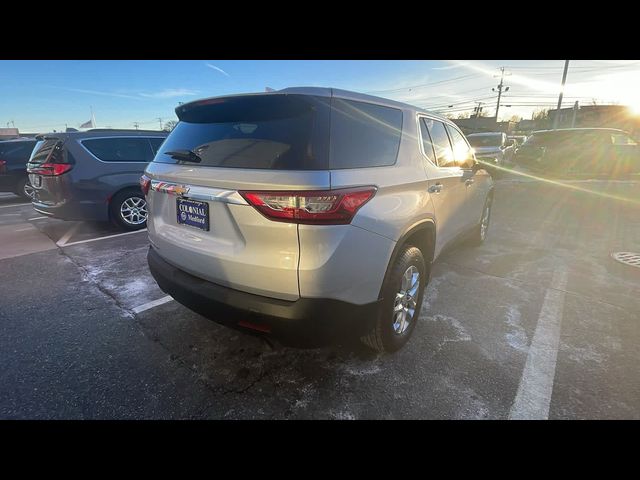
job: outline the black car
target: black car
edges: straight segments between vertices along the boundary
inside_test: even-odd
[[[146,227],[147,205],[139,183],[145,167],[152,160],[169,132],[161,131],[94,129],[84,132],[54,133],[40,136],[27,166],[30,181],[34,189],[33,206],[39,213],[66,220],[111,221],[126,230],[136,230]]]
[[[591,178],[615,178],[640,175],[640,146],[628,133],[618,129],[600,128],[575,128],[540,131],[533,132],[516,151],[514,159],[515,163],[538,173],[559,176]]]
[[[32,189],[27,176],[26,164],[36,144],[36,139],[17,139],[13,140],[0,141],[0,192],[11,192],[24,198],[31,199]]]

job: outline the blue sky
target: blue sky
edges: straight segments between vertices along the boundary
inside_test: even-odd
[[[541,61],[317,61],[260,61],[200,60],[178,61],[0,61],[0,128],[12,123],[23,132],[41,132],[64,129],[65,125],[76,128],[89,119],[92,106],[98,127],[132,128],[135,121],[143,128],[159,128],[158,116],[165,122],[175,118],[174,109],[178,103],[205,97],[235,93],[262,91],[267,87],[278,89],[290,86],[328,86],[364,92],[403,101],[444,113],[465,114],[479,101],[490,115],[494,113],[496,100],[491,88],[498,84],[499,66],[506,66],[505,84],[511,88],[504,96],[499,117],[506,118],[515,115],[529,117],[534,110],[551,106],[557,101],[563,64],[563,60]],[[572,106],[574,101],[628,104],[640,111],[640,61],[571,61],[563,106]]]

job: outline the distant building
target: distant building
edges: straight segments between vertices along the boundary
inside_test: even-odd
[[[466,134],[488,132],[498,132],[511,133],[514,129],[517,123],[510,121],[496,122],[496,117],[470,117],[472,118],[458,119],[452,119],[453,122]]]
[[[599,127],[618,128],[633,133],[640,133],[640,116],[633,114],[627,106],[621,105],[584,105],[575,110],[575,122],[574,119],[574,107],[563,108],[559,110],[555,109],[548,112],[549,116],[549,125],[553,125],[555,117],[558,114],[558,128],[579,127]]]
[[[18,138],[20,137],[18,128],[0,128],[0,140],[5,140],[9,139]]]

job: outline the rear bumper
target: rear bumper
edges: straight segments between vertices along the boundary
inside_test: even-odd
[[[40,213],[56,218],[64,220],[85,221],[108,221],[107,208],[97,205],[79,206],[70,203],[64,203],[56,205],[50,205],[37,201],[32,203],[34,209]]]
[[[151,246],[148,253],[148,261],[151,273],[162,290],[190,309],[216,322],[235,328],[247,328],[259,331],[270,332],[280,337],[310,344],[328,341],[340,335],[350,334],[361,335],[375,319],[379,309],[379,301],[363,305],[357,305],[333,299],[301,298],[295,301],[287,301],[248,293],[215,284],[191,275],[175,267],[163,259]]]

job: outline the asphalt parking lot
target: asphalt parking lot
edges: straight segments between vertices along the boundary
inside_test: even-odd
[[[497,182],[491,228],[486,243],[480,247],[461,246],[444,254],[435,265],[419,323],[407,347],[394,355],[377,355],[354,342],[317,349],[296,349],[219,326],[168,299],[151,278],[146,265],[147,238],[146,231],[124,234],[106,225],[45,219],[16,196],[0,195],[0,418],[130,419],[134,418],[377,419],[479,419],[540,418],[559,419],[640,418],[640,268],[619,264],[610,255],[618,251],[640,252],[640,182],[571,182],[565,186],[511,175]]]

